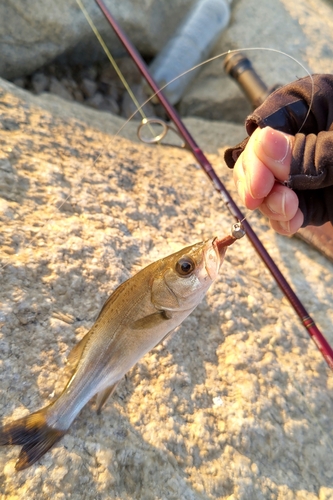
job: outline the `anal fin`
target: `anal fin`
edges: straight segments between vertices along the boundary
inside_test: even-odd
[[[111,395],[113,394],[119,382],[118,380],[117,382],[98,393],[96,401],[97,410],[97,414],[100,414],[102,408]]]

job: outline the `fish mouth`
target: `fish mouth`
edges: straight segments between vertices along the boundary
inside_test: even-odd
[[[208,275],[213,282],[216,277],[220,267],[224,259],[226,252],[227,248],[235,242],[238,238],[232,235],[229,235],[220,239],[216,237],[212,240],[211,240],[206,248],[204,260],[205,264],[205,268]]]
[[[207,241],[207,245],[204,254],[204,265],[206,272],[211,280],[214,281],[216,278],[219,271],[221,265],[223,261],[227,246],[224,250],[218,248],[216,244],[217,238],[213,238],[215,239]]]
[[[217,264],[216,269],[213,270],[211,264],[210,266],[207,259],[208,255],[209,251],[207,251],[205,260],[206,262],[205,266],[208,274],[212,280],[214,280],[224,259],[226,252],[227,248],[235,242],[237,238],[231,235],[225,237],[220,239],[217,237],[214,238],[211,244],[211,247],[215,255],[217,260]]]

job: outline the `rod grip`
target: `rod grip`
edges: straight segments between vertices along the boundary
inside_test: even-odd
[[[280,85],[275,85],[269,89],[253,67],[251,62],[245,55],[240,52],[235,53],[231,53],[227,55],[224,61],[224,68],[227,74],[229,74],[237,83],[249,101],[254,109],[261,105],[263,103],[270,93],[280,87]]]

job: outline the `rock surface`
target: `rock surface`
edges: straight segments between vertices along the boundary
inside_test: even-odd
[[[333,376],[247,239],[240,240],[229,250],[219,278],[202,303],[166,344],[156,347],[132,369],[100,416],[96,415],[93,402],[85,407],[63,440],[30,469],[16,474],[14,467],[19,448],[0,448],[0,491],[2,499],[143,499],[240,500],[333,499],[332,451]],[[149,147],[115,135],[123,120],[60,99],[38,98],[0,80],[0,193],[2,232],[1,236],[0,339],[0,416],[6,421],[38,409],[60,393],[66,381],[66,355],[92,324],[102,304],[116,286],[146,264],[195,241],[229,232],[232,219],[188,151],[167,147]],[[250,222],[332,344],[332,315],[333,264],[298,240],[282,238],[269,229],[262,217],[254,212]],[[233,193],[232,179],[216,148],[238,141],[244,128],[215,122],[213,135],[207,121],[191,119],[188,125]],[[123,131],[135,139],[133,124]]]
[[[41,2],[34,0],[26,0],[22,2],[15,0],[3,0],[0,4],[0,76],[6,78],[15,78],[30,73],[65,53],[64,59],[73,63],[85,64],[103,58],[104,54],[97,41],[76,0],[59,0],[55,2],[51,0]],[[160,50],[164,41],[170,37],[174,29],[175,13],[180,20],[194,0],[148,0],[144,2],[139,2],[131,0],[104,0],[106,4],[126,32],[130,35],[133,42],[139,50],[147,55],[152,55]],[[109,25],[94,1],[82,0],[83,5],[114,54],[123,54],[124,50],[121,46]]]

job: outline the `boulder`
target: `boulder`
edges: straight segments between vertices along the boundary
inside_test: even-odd
[[[105,58],[104,54],[78,4],[75,0],[60,0],[48,2],[40,2],[36,0],[26,0],[22,2],[13,2],[9,0],[5,0],[0,3],[0,77],[12,79],[31,73],[61,55],[68,62],[78,64],[88,64],[94,61]],[[132,0],[106,0],[105,3],[141,52],[147,55],[153,55],[157,53],[174,30],[174,18],[180,19],[194,0],[170,0],[166,3],[162,0],[150,0],[138,3]],[[81,0],[84,6],[114,55],[124,54],[124,50],[97,5],[93,0]]]
[[[248,240],[244,237],[228,250],[221,274],[201,304],[170,339],[155,348],[134,367],[98,416],[93,401],[85,406],[66,436],[31,468],[18,473],[14,469],[19,447],[0,447],[0,479],[2,500],[15,498],[129,500],[171,499],[198,500],[301,499],[320,500],[333,498],[332,459],[332,373]],[[67,380],[66,361],[69,352],[91,326],[102,305],[114,288],[143,266],[196,241],[229,232],[232,220],[221,200],[188,151],[173,147],[147,146],[135,142],[135,124],[123,129],[128,139],[115,135],[123,120],[53,96],[36,97],[0,79],[0,214],[2,225],[0,256],[0,414],[2,421],[18,418],[47,404],[60,394]],[[333,265],[299,240],[285,238],[273,232],[258,212],[251,215],[252,226],[332,344]],[[209,122],[191,118],[188,122],[194,136],[204,149],[211,151],[209,158],[234,197],[235,193],[230,173],[221,160],[221,147],[238,140],[243,128],[226,122],[214,123],[214,139]]]

